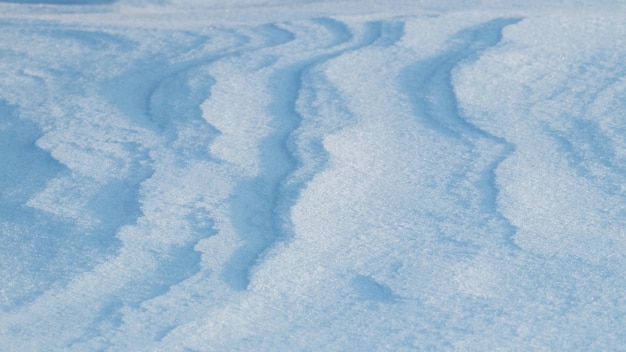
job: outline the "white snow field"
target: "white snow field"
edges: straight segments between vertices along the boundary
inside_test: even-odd
[[[0,0],[0,351],[626,351],[626,3],[615,1],[540,1],[210,0]]]

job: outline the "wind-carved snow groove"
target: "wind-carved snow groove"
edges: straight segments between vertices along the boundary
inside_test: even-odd
[[[148,59],[135,61],[132,67],[122,75],[117,76],[109,81],[102,84],[104,94],[127,115],[138,121],[145,126],[149,126],[159,133],[165,132],[165,125],[172,116],[160,110],[161,106],[171,110],[171,106],[167,106],[163,101],[175,106],[177,101],[160,96],[165,86],[174,86],[172,81],[183,74],[244,47],[250,39],[236,32],[219,29],[212,35],[224,41],[230,39],[233,43],[226,43],[225,47],[213,49],[208,53],[201,53],[186,60],[179,57],[192,54],[195,48],[199,48],[215,39],[206,35],[191,34],[196,38],[192,44],[184,47],[182,53],[176,53],[172,59],[180,61],[175,63],[168,62],[168,58],[157,55]],[[184,82],[179,82],[177,88],[183,88]],[[165,94],[177,93],[183,95],[178,91],[165,92]]]
[[[502,239],[511,249],[519,249],[513,239],[515,228],[501,213],[497,207],[497,199],[498,191],[495,179],[495,172],[499,164],[514,151],[515,146],[504,139],[479,128],[467,120],[459,110],[457,100],[452,82],[453,71],[459,64],[477,59],[481,52],[498,44],[502,38],[502,31],[504,27],[518,23],[522,19],[516,18],[500,18],[463,30],[450,39],[449,48],[438,55],[406,67],[401,73],[399,77],[401,83],[408,92],[419,92],[419,95],[409,93],[411,98],[413,112],[420,120],[423,125],[451,138],[459,139],[475,149],[477,142],[482,139],[490,142],[501,149],[497,156],[483,168],[478,179],[473,185],[481,191],[482,197],[480,204],[483,212],[493,214],[506,225],[507,229]]]
[[[167,68],[167,72],[146,92],[146,114],[164,140],[162,149],[158,152],[163,159],[153,161],[159,164],[152,181],[159,178],[167,180],[170,174],[188,174],[194,172],[208,178],[216,177],[206,165],[220,164],[208,151],[208,146],[221,132],[202,117],[201,104],[210,97],[210,91],[216,80],[208,73],[208,68],[216,61],[243,53],[280,45],[292,39],[272,24],[252,28],[247,36],[244,29],[231,33],[235,38],[235,43],[219,50],[211,50],[207,53],[193,53],[193,49],[179,56],[190,55],[191,57]],[[162,294],[165,290],[199,271],[200,253],[194,247],[199,241],[216,233],[211,213],[202,199],[207,190],[197,189],[196,200],[186,199],[181,203],[165,205],[172,211],[186,213],[188,218],[184,220],[195,229],[190,236],[171,236],[169,245],[164,252],[158,255],[161,268],[158,273],[160,278],[145,288],[146,294],[139,299],[144,300]],[[144,193],[151,188],[148,181],[143,184]],[[160,204],[162,200],[154,199],[147,202]],[[193,47],[200,47],[205,41],[200,41]],[[190,187],[196,187],[201,185],[186,185]],[[174,268],[187,268],[185,271]],[[198,169],[193,166],[206,167]]]
[[[171,144],[179,137],[175,134],[179,126],[191,121],[199,122],[211,130],[206,146],[221,132],[202,117],[201,105],[205,100],[210,98],[212,88],[216,80],[208,73],[208,68],[214,63],[229,57],[239,56],[243,53],[259,50],[281,45],[294,39],[273,24],[267,24],[252,29],[248,35],[244,35],[239,32],[232,33],[239,37],[238,43],[218,52],[207,54],[175,66],[172,72],[161,78],[149,94],[147,111],[150,119],[159,126],[160,130],[167,134]]]
[[[294,197],[325,166],[328,160],[329,154],[323,145],[323,138],[342,129],[347,127],[354,122],[354,116],[340,92],[326,76],[322,63],[309,67],[304,73],[296,108],[300,115],[311,123],[306,126],[300,126],[290,135],[289,147],[293,148],[292,152],[299,162],[298,167],[290,176],[285,185],[285,189],[293,189]],[[404,22],[373,21],[364,24],[361,43],[352,48],[332,57],[327,61],[351,51],[362,49],[368,46],[391,46],[401,39],[404,33]]]
[[[198,272],[200,256],[195,247],[198,241],[214,234],[212,214],[204,211],[212,206],[211,187],[220,187],[203,177],[214,161],[206,151],[207,145],[220,133],[204,120],[198,107],[201,101],[207,98],[214,81],[204,70],[219,58],[281,44],[291,39],[272,25],[234,31],[238,40],[217,43],[206,42],[203,35],[192,34],[191,40],[176,46],[168,52],[169,60],[143,56],[113,78],[106,81],[96,81],[98,97],[114,107],[118,116],[141,127],[140,133],[134,130],[123,132],[145,134],[139,140],[146,143],[141,149],[133,150],[133,164],[129,166],[131,175],[118,182],[138,192],[123,198],[141,208],[138,214],[132,213],[133,219],[117,229],[117,239],[123,244],[119,251],[94,268],[74,277],[66,287],[48,292],[21,311],[5,316],[1,329],[11,326],[20,326],[26,331],[31,331],[40,325],[51,326],[53,320],[80,321],[84,329],[74,330],[49,342],[52,349],[68,349],[72,344],[77,346],[99,334],[106,335],[106,326],[120,326],[123,322],[121,310],[130,310],[140,303],[165,293],[168,289]],[[118,193],[105,184],[95,198],[96,204],[100,196]],[[119,218],[103,218],[109,228],[119,223]],[[113,216],[124,210],[127,206],[111,209]],[[105,319],[96,318],[99,312],[106,315]],[[23,313],[30,317],[26,322],[21,319]],[[89,281],[89,289],[85,290],[83,284]],[[191,178],[186,178],[190,170],[194,172]],[[92,307],[92,309],[74,309],[77,307]],[[185,180],[192,180],[192,185],[185,184]],[[134,46],[125,50],[139,50]]]
[[[331,42],[317,50],[323,52],[296,62],[287,64],[271,74],[268,84],[272,90],[273,100],[268,107],[268,112],[274,119],[274,129],[259,145],[261,174],[251,180],[239,184],[236,190],[231,204],[236,211],[232,212],[233,221],[244,243],[233,254],[225,265],[221,275],[222,279],[234,289],[245,290],[249,286],[252,271],[264,254],[278,242],[291,237],[291,227],[288,212],[295,203],[301,189],[312,175],[294,181],[291,177],[302,165],[304,159],[299,155],[292,137],[302,121],[302,116],[297,110],[297,102],[303,88],[303,82],[314,67],[322,64],[326,61],[350,51],[359,49],[373,43],[381,37],[381,23],[370,23],[365,26],[363,34],[354,44],[350,44],[354,36],[348,27],[342,23],[328,18],[314,20],[318,25],[332,33],[334,38]],[[300,39],[294,34],[295,40]]]

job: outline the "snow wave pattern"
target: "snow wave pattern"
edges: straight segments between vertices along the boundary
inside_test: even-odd
[[[445,16],[361,17],[324,17],[288,22],[178,29],[73,24],[42,20],[2,22],[0,73],[0,231],[4,244],[0,252],[0,345],[9,350],[161,350],[165,351],[262,350],[613,350],[624,348],[624,251],[625,177],[623,121],[624,70],[620,66],[626,53],[610,34],[620,24],[584,18],[569,23],[569,47],[554,33],[528,46],[541,28],[557,32],[565,19],[454,14]],[[588,39],[589,47],[578,49],[573,43],[590,29],[605,40]]]

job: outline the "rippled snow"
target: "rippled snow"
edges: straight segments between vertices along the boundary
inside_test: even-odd
[[[0,349],[39,351],[133,351],[322,350],[326,351],[503,350],[590,351],[625,349],[626,271],[626,121],[625,16],[608,2],[572,6],[505,3],[483,4],[399,1],[383,6],[373,2],[331,1],[240,1],[234,4],[186,1],[91,1],[79,7],[64,1],[15,1],[0,4],[0,236]]]

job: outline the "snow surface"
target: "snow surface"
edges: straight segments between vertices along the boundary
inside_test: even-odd
[[[0,351],[626,351],[626,5],[622,2],[435,1],[267,0],[210,1],[192,0],[4,0],[0,8]]]

